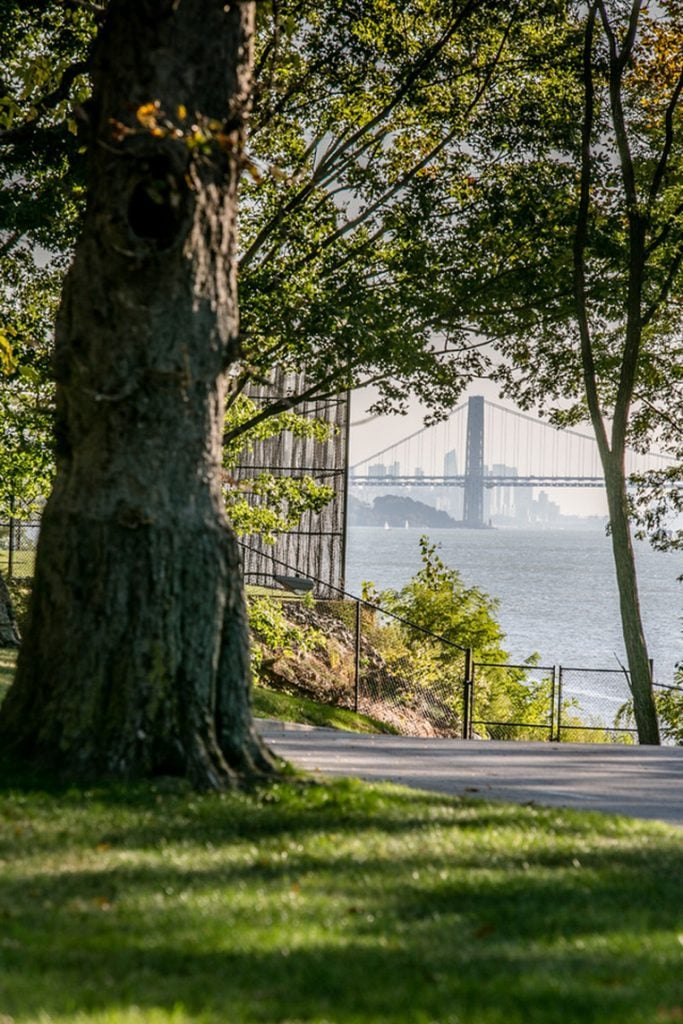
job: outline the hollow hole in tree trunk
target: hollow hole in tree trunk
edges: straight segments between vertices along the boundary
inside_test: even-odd
[[[186,186],[171,169],[169,161],[162,156],[148,162],[144,169],[143,175],[135,184],[130,195],[128,207],[128,222],[133,233],[139,238],[156,242],[160,249],[168,248],[173,245],[180,232],[185,215]]]

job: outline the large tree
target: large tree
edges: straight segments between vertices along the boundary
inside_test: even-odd
[[[58,315],[55,362],[57,385],[57,479],[43,517],[31,610],[14,683],[0,713],[2,749],[46,760],[79,774],[108,772],[123,776],[163,772],[185,774],[198,786],[224,787],[237,772],[269,769],[271,761],[254,732],[249,706],[247,634],[237,544],[224,516],[219,477],[226,370],[237,356],[235,200],[250,87],[254,4],[205,0],[191,4],[156,0],[111,0],[91,65],[93,93],[84,112],[88,130],[87,209]]]
[[[546,409],[560,426],[590,419],[602,461],[624,637],[640,742],[659,742],[648,653],[641,619],[631,529],[632,507],[626,465],[627,448],[681,452],[681,295],[683,287],[683,143],[681,119],[683,12],[678,1],[648,11],[638,2],[597,0],[589,4],[558,4],[554,16],[529,28],[528,51],[536,50],[537,59],[487,101],[479,123],[465,195],[446,178],[428,185],[443,214],[424,229],[406,202],[404,232],[424,240],[412,250],[413,268],[430,265],[431,275],[422,301],[440,309],[444,322],[465,322],[494,345],[498,362],[494,372],[504,389],[524,407]],[[675,463],[652,482],[660,513],[667,496],[680,487],[681,469]]]
[[[310,371],[317,393],[396,369],[403,383],[388,394],[403,402],[408,378],[441,402],[461,385],[460,369],[433,351],[425,326],[409,317],[411,284],[388,279],[392,200],[457,137],[493,78],[518,10],[498,18],[495,2],[417,3],[404,21],[390,5],[375,4],[381,32],[363,8],[293,6],[297,19],[277,19],[259,57],[263,87],[257,95],[257,146],[277,165],[257,174],[258,152],[243,156],[242,139],[253,37],[251,4],[113,0],[106,4],[9,4],[3,31],[31,54],[28,65],[6,60],[6,77],[16,99],[0,138],[15,167],[4,179],[3,199],[19,181],[18,201],[5,219],[4,247],[11,253],[22,239],[68,249],[68,216],[58,217],[44,241],[29,199],[35,190],[44,208],[78,213],[81,148],[85,148],[87,203],[58,318],[54,370],[57,382],[57,479],[43,518],[31,612],[14,685],[0,712],[2,747],[53,762],[73,773],[110,772],[125,776],[164,771],[185,774],[199,785],[222,786],[238,771],[267,770],[271,763],[253,731],[249,707],[247,636],[237,548],[222,509],[219,471],[227,370],[234,398],[250,375],[262,376],[273,363]],[[256,181],[245,205],[243,255],[248,337],[237,345],[235,195],[238,174],[245,164]],[[458,42],[458,31],[479,11],[495,15],[491,24]],[[431,107],[426,85],[440,56],[446,58]],[[292,98],[298,110],[305,99],[316,118],[280,114]],[[286,53],[269,71],[271,51],[287,35]],[[338,93],[332,58],[344,73],[348,99]],[[333,47],[326,36],[338,20],[347,33]],[[342,199],[353,191],[363,207],[355,214]],[[52,39],[59,54],[57,74],[46,56]],[[462,82],[450,89],[453,62],[460,62]],[[35,153],[50,140],[46,173]],[[269,126],[277,123],[282,152],[276,152]],[[373,68],[378,79],[367,93],[362,79]],[[279,99],[269,106],[269,75]],[[251,419],[279,411],[278,403]]]
[[[296,400],[374,382],[380,386],[384,408],[404,409],[410,391],[443,412],[482,365],[478,351],[455,326],[435,349],[429,316],[419,302],[420,282],[396,273],[393,217],[407,184],[434,174],[466,153],[469,124],[486,94],[509,69],[522,24],[539,14],[538,4],[520,0],[508,8],[493,0],[413,0],[406,4],[317,2],[310,0],[265,0],[257,5],[255,98],[241,202],[240,305],[242,312],[242,362],[235,368],[229,400],[234,402],[250,380],[266,378],[273,367],[306,373],[305,395],[296,394],[261,413],[265,417]],[[0,244],[10,251],[38,243],[54,252],[68,252],[84,194],[82,149],[77,128],[87,112],[89,53],[106,4],[50,0],[46,3],[0,0],[2,50],[13,55],[0,62],[0,75],[9,95],[0,110],[0,145],[6,170],[0,177]],[[205,121],[193,143],[206,144],[213,131]],[[163,117],[153,122],[157,132],[167,130]]]

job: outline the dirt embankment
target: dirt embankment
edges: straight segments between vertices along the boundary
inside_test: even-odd
[[[259,679],[264,685],[274,690],[307,697],[313,700],[353,710],[356,703],[356,631],[345,620],[356,610],[352,606],[340,607],[340,602],[318,602],[312,607],[293,601],[283,602],[283,611],[289,621],[301,627],[317,630],[323,641],[309,649],[295,649],[286,652],[269,648],[257,634],[252,637],[261,649]],[[393,726],[407,736],[439,736],[456,734],[454,730],[439,727],[428,713],[414,684],[388,667],[386,661],[366,637],[362,637],[360,644],[358,691],[358,710]]]

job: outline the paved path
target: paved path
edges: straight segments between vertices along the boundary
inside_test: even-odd
[[[367,736],[329,729],[305,727],[263,720],[258,723],[259,730],[276,753],[301,768],[329,775],[355,776],[370,781],[384,780],[451,795],[605,811],[641,818],[656,819],[683,826],[683,747],[632,747],[628,746],[422,739],[388,736]]]

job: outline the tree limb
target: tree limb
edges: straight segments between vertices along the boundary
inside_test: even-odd
[[[595,25],[599,0],[590,7],[584,40],[583,60],[584,108],[582,131],[580,190],[580,199],[574,238],[573,254],[574,272],[574,290],[579,331],[584,382],[589,412],[603,462],[609,458],[610,449],[598,395],[596,370],[591,335],[587,304],[585,253],[587,242],[591,181],[592,138],[595,100],[593,78],[592,55]]]
[[[38,110],[38,115],[30,121],[25,121],[15,127],[6,129],[0,131],[0,145],[13,144],[30,139],[39,127],[40,117],[58,105],[62,100],[67,99],[72,85],[77,78],[88,71],[88,65],[86,61],[81,61],[73,64],[66,68],[57,87],[32,105]]]

